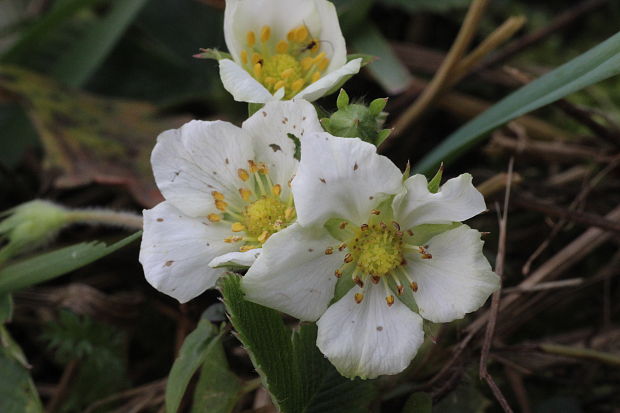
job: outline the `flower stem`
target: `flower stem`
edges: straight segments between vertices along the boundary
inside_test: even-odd
[[[68,214],[68,221],[71,223],[100,224],[110,226],[123,227],[129,229],[142,229],[143,225],[143,221],[142,216],[129,212],[122,212],[103,209],[76,209],[70,211]]]

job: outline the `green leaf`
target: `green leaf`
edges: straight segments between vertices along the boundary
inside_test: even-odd
[[[248,351],[255,367],[272,396],[274,403],[282,413],[321,413],[360,412],[367,411],[367,405],[375,395],[374,386],[371,381],[350,380],[342,377],[316,347],[316,326],[312,324],[302,324],[296,332],[292,332],[287,328],[278,312],[244,300],[244,294],[240,286],[241,278],[235,274],[230,274],[219,281],[231,321],[237,332],[238,337]]]
[[[264,106],[264,104],[260,103],[248,103],[248,117],[250,117],[254,114]]]
[[[432,413],[432,399],[429,393],[422,392],[418,392],[411,395],[405,404],[402,413]]]
[[[205,412],[220,413],[227,413],[232,412],[239,398],[243,395],[241,381],[230,370],[221,341],[216,339],[216,342],[205,351],[205,360],[202,366],[199,380],[194,391],[192,413],[201,413]]]
[[[11,294],[0,294],[0,325],[6,322],[11,320],[13,311],[13,302]]]
[[[109,246],[104,243],[96,242],[82,243],[60,249],[52,252],[39,255],[8,266],[0,271],[0,294],[4,294],[52,279],[82,267],[95,261],[133,242],[141,236],[141,232],[137,232]]]
[[[179,407],[188,384],[193,375],[204,362],[209,353],[218,341],[218,333],[215,327],[206,319],[201,319],[195,330],[187,336],[172,367],[168,377],[165,393],[165,404],[167,413],[175,413]]]
[[[147,0],[114,0],[108,13],[99,21],[90,27],[86,35],[75,42],[70,49],[64,52],[54,66],[51,72],[54,77],[72,86],[78,86],[83,85],[105,59]]]
[[[511,94],[474,119],[470,121],[448,137],[418,164],[416,170],[423,173],[428,173],[442,161],[449,162],[463,155],[466,151],[485,138],[485,134],[495,128],[509,121],[564,97],[581,89],[620,73],[620,33],[618,33],[576,58],[532,82]]]
[[[428,184],[428,190],[432,193],[436,193],[439,191],[443,174],[444,169],[443,162],[438,169],[437,173],[435,175]]]
[[[413,79],[408,70],[398,58],[394,54],[388,42],[383,35],[373,23],[366,21],[363,24],[364,30],[357,31],[350,41],[352,48],[360,52],[367,53],[374,55],[379,59],[367,67],[368,70],[382,87],[386,91],[390,94],[396,94],[405,90]]]
[[[381,0],[379,1],[389,6],[399,7],[412,13],[417,12],[428,12],[441,13],[446,12],[452,9],[461,8],[466,8],[470,2],[469,0]]]
[[[0,342],[0,375],[0,412],[5,413],[41,413],[43,409],[33,382],[30,376],[28,368],[24,366],[22,362],[11,355],[9,349]],[[0,326],[0,336],[5,337],[5,332],[4,327]]]

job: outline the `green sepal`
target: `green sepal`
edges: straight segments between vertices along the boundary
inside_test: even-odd
[[[294,143],[295,147],[294,158],[299,161],[301,158],[301,142],[299,138],[293,134],[289,133],[287,135],[289,139],[291,139]]]
[[[403,173],[403,177],[402,179],[403,183],[410,177],[411,167],[409,160],[408,160],[404,171]]]
[[[369,113],[374,116],[378,116],[383,110],[387,104],[388,100],[388,98],[378,98],[374,100],[369,104]]]
[[[265,105],[261,103],[248,103],[248,117],[250,117],[253,115]]]
[[[340,89],[339,96],[338,94],[336,105],[337,103],[337,107],[340,111],[344,109],[349,105],[350,99],[347,93],[344,89]]]
[[[220,50],[208,48],[208,49],[201,48],[200,53],[193,55],[194,58],[203,59],[209,59],[218,61],[224,59],[228,59],[233,60],[232,55],[228,53],[219,51]]]
[[[439,191],[442,178],[444,170],[444,166],[443,161],[435,175],[428,184],[428,190],[432,193],[436,193]]]
[[[394,129],[384,129],[380,131],[379,130],[377,137],[376,146],[378,147],[389,137],[393,130]]]
[[[427,243],[430,239],[444,232],[457,228],[463,224],[459,222],[454,222],[449,224],[424,224],[413,227],[412,230],[414,235],[408,240],[408,243],[414,245],[423,245]]]

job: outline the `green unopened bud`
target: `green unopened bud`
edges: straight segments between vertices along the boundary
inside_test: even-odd
[[[4,213],[8,217],[0,223],[0,238],[5,244],[0,250],[0,262],[16,254],[38,248],[53,239],[58,232],[68,223],[68,210],[60,206],[48,201],[38,200],[35,200],[22,204]]]
[[[337,99],[337,106],[338,110],[329,117],[321,119],[321,123],[326,131],[336,136],[343,137],[358,137],[365,141],[378,145],[389,136],[391,130],[382,128],[387,116],[383,110],[387,102],[387,98],[374,99],[369,106],[359,103],[351,103],[348,95],[342,88]]]

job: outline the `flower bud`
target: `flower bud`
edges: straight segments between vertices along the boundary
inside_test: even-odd
[[[348,95],[342,88],[337,99],[337,108],[339,109],[328,118],[324,118],[320,121],[325,130],[333,135],[341,137],[358,137],[363,140],[378,146],[389,136],[391,130],[382,128],[388,113],[383,111],[387,102],[387,98],[381,98],[373,100],[368,106],[360,103],[351,103]]]
[[[22,204],[4,213],[7,218],[0,222],[0,240],[4,241],[5,245],[0,250],[0,262],[10,257],[19,253],[38,248],[53,239],[58,232],[68,223],[68,210],[51,202],[42,200],[34,200],[29,202]]]

